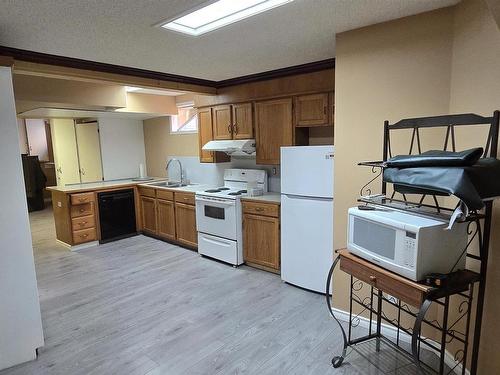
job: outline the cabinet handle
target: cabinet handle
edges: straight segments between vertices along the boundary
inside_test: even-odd
[[[83,202],[87,201],[87,198],[79,198],[79,202]]]
[[[371,282],[375,283],[377,279],[375,276],[371,275],[370,277],[369,275],[369,278]]]
[[[264,208],[260,207],[256,207],[255,210],[259,212],[265,211],[264,210]]]
[[[82,226],[86,225],[88,222],[84,221],[86,222],[80,222],[79,225]]]
[[[235,123],[233,126],[233,130],[234,134],[238,134],[238,125]]]
[[[228,133],[232,133],[232,127],[230,123],[228,126]]]
[[[80,208],[79,212],[83,213],[84,211],[85,213],[85,209],[84,208]]]
[[[84,234],[79,236],[82,238],[87,238],[88,236],[88,234]]]

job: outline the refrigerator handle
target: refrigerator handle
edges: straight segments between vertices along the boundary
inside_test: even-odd
[[[331,197],[316,197],[302,196],[286,194],[282,194],[286,197],[290,199],[303,200],[310,200],[327,201],[331,201],[334,199]]]

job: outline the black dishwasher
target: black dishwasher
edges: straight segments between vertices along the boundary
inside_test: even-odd
[[[132,236],[137,234],[134,195],[134,190],[123,190],[98,193],[99,215],[101,238],[100,242],[103,243],[123,238]]]

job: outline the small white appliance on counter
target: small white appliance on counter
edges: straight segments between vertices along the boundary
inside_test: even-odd
[[[300,287],[314,291],[324,293],[329,269],[333,261],[333,218],[334,146],[298,146],[298,147],[281,147],[281,276],[282,280]]]
[[[348,210],[348,250],[361,257],[382,267],[415,281],[420,281],[427,275],[431,273],[447,273],[465,268],[465,255],[464,250],[468,241],[467,230],[467,225],[463,223],[455,223],[451,230],[445,230],[448,224],[442,221],[390,209],[360,210],[357,206]]]
[[[247,195],[247,186],[248,182],[256,183],[257,187],[267,193],[267,172],[263,170],[237,169],[225,169],[224,174],[224,186],[203,191],[196,192],[196,220],[198,235],[198,253],[229,263],[235,266],[243,264],[242,213],[240,197]]]

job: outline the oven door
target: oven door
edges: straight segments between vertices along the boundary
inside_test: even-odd
[[[211,235],[233,240],[237,240],[237,229],[236,206],[235,200],[212,197],[200,196],[196,196],[196,222],[198,232],[206,233]]]

